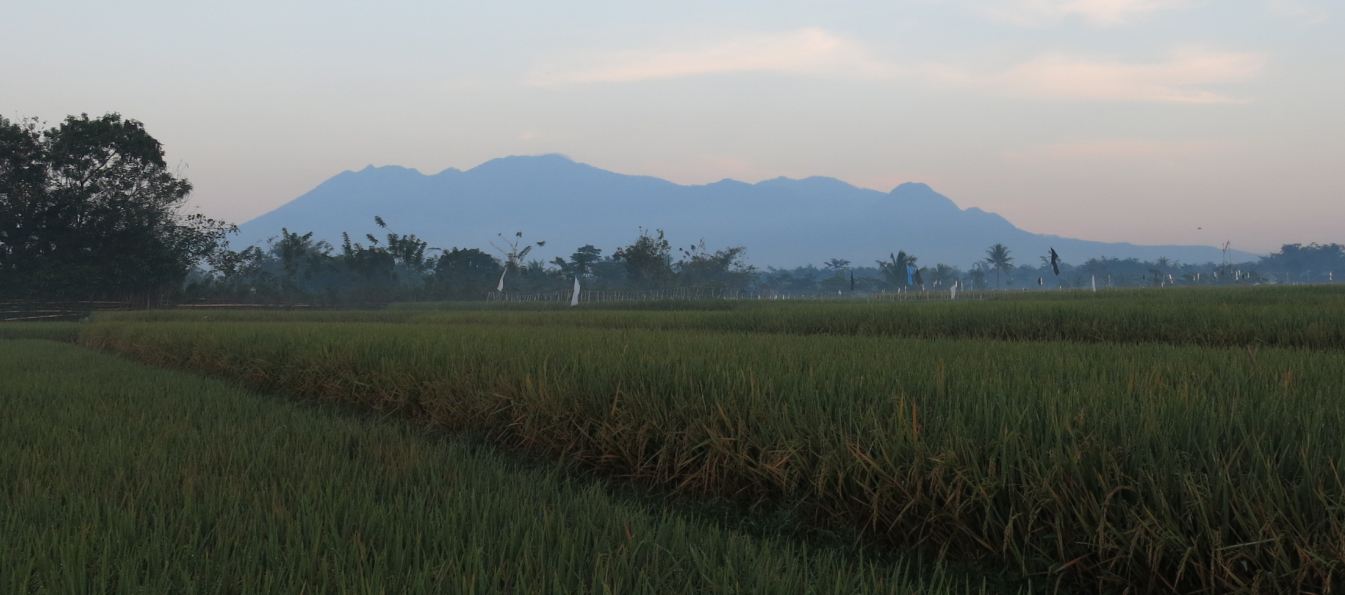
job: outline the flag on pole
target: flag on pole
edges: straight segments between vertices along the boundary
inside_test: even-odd
[[[1096,281],[1095,275],[1090,278],[1091,282],[1091,289],[1094,294],[1097,290]]]
[[[580,292],[580,283],[577,275],[574,280],[572,296],[570,302],[570,306],[576,306],[579,304]]]
[[[497,292],[503,292],[504,288],[504,282],[505,276],[507,272],[507,265],[502,272],[497,286]]]

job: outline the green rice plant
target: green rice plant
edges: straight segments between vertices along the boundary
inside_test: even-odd
[[[813,547],[793,540],[742,534],[687,515],[619,498],[597,482],[575,479],[556,467],[525,465],[470,443],[438,437],[406,422],[370,419],[251,394],[215,380],[145,367],[73,346],[40,341],[0,342],[0,529],[0,592],[7,593],[500,593],[984,593],[987,587],[934,570],[915,576],[909,563]]]
[[[1341,401],[1345,352],[1288,349],[1032,342],[581,328],[562,325],[473,325],[137,322],[105,318],[87,327],[81,341],[151,362],[236,378],[265,390],[394,410],[451,429],[481,432],[501,444],[573,461],[614,476],[678,492],[732,499],[761,510],[795,510],[810,525],[856,529],[869,539],[961,560],[998,564],[1039,581],[1089,591],[1330,591],[1345,569],[1345,487],[1338,471],[1345,454],[1345,405]]]
[[[389,322],[415,324],[482,324],[756,332],[780,334],[992,339],[1008,341],[1066,341],[1096,343],[1161,343],[1223,347],[1271,346],[1316,349],[1345,349],[1345,290],[1337,287],[1295,287],[1121,291],[1100,293],[1036,292],[990,301],[915,303],[867,302],[713,302],[706,306],[732,306],[724,309],[676,309],[656,311],[582,308],[551,310],[457,306],[447,309],[405,307],[376,311],[319,311],[297,312],[249,311],[199,312],[160,311],[98,314],[102,320],[165,320],[307,322]]]
[[[0,340],[9,339],[42,339],[72,342],[78,338],[80,324],[75,322],[0,322]]]

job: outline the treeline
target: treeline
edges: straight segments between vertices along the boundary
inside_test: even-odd
[[[274,302],[365,303],[417,300],[483,300],[493,291],[538,292],[569,288],[577,277],[588,289],[660,289],[690,287],[733,291],[751,288],[758,282],[758,271],[743,261],[743,247],[710,250],[702,243],[675,249],[661,230],[640,230],[634,241],[607,254],[591,244],[576,248],[568,258],[557,257],[548,262],[526,258],[533,248],[545,246],[545,241],[525,242],[522,231],[502,238],[491,248],[498,256],[477,247],[437,249],[418,237],[391,232],[382,217],[373,218],[381,235],[365,234],[363,241],[352,241],[347,233],[338,247],[314,238],[311,232],[301,234],[284,229],[264,247],[253,246],[239,251],[225,250],[214,267],[197,269],[188,279],[183,289],[186,299]]]
[[[640,229],[631,242],[608,253],[592,244],[576,247],[568,257],[527,259],[533,249],[546,246],[546,241],[528,242],[519,231],[484,249],[475,247],[433,248],[417,236],[393,233],[381,217],[373,218],[381,236],[366,234],[363,241],[352,241],[347,233],[338,247],[312,238],[313,234],[284,230],[264,247],[253,246],[218,258],[219,267],[195,271],[184,288],[187,299],[275,302],[354,303],[425,300],[482,300],[493,292],[532,293],[564,291],[577,279],[587,290],[648,290],[680,288],[782,295],[859,295],[888,292],[943,291],[955,285],[968,290],[1042,290],[1064,288],[1170,286],[1332,282],[1335,270],[1345,271],[1345,245],[1289,245],[1260,261],[1237,264],[1184,264],[1161,258],[1156,261],[1097,258],[1075,265],[1040,254],[1029,264],[1018,264],[1015,252],[1000,243],[987,247],[984,259],[966,269],[946,264],[923,265],[915,254],[900,251],[866,265],[830,258],[821,266],[758,269],[746,263],[742,245],[711,251],[703,242],[676,248],[661,230]]]
[[[758,269],[746,263],[742,245],[711,250],[702,243],[673,246],[661,230],[639,230],[631,243],[609,251],[587,244],[548,261],[529,256],[545,241],[525,241],[522,232],[500,237],[498,245],[438,248],[415,236],[394,233],[383,219],[375,217],[373,232],[354,240],[347,234],[336,247],[305,232],[285,230],[264,245],[234,251],[227,245],[234,226],[184,211],[191,184],[167,168],[162,147],[139,123],[111,113],[101,117],[73,116],[50,128],[32,119],[13,121],[0,117],[0,300],[114,300],[144,303],[189,300],[342,303],[380,303],[399,300],[477,300],[497,291],[523,293],[565,290],[577,279],[588,289],[649,290],[679,288],[803,295],[943,290],[955,285],[968,289],[1032,290],[1065,287],[1119,287],[1246,283],[1323,283],[1345,274],[1345,246],[1291,244],[1257,262],[1234,264],[1184,264],[1166,260],[1094,259],[1078,264],[1052,260],[1046,255],[1016,253],[1002,243],[987,247],[984,259],[965,269],[946,264],[921,262],[917,255],[900,250],[863,264],[832,258],[820,266]]]

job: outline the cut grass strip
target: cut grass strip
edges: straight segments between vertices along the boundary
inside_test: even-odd
[[[782,540],[751,537],[615,499],[598,484],[570,479],[555,469],[525,467],[471,444],[431,436],[403,422],[370,420],[251,394],[218,381],[143,366],[73,346],[41,341],[0,341],[0,541],[0,593],[290,593],[313,592],[390,593],[950,593],[974,591],[936,573],[914,580],[904,564],[879,563]]]

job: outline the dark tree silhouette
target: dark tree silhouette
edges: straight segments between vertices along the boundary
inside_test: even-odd
[[[36,120],[11,121],[0,117],[0,291],[26,297],[63,298],[160,296],[176,291],[195,265],[219,255],[231,226],[183,210],[192,184],[176,176],[166,167],[162,146],[139,123],[114,113],[92,119],[85,115],[68,117],[58,126],[42,130]]]

